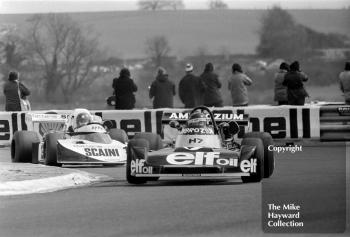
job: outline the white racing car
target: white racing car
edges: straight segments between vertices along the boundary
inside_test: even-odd
[[[86,109],[75,109],[72,114],[68,115],[56,114],[42,114],[30,113],[25,116],[29,131],[19,131],[15,132],[11,145],[11,154],[12,162],[42,163],[46,165],[55,166],[60,166],[63,164],[100,164],[107,165],[124,164],[126,161],[126,150],[128,138],[124,130],[111,128],[110,121],[102,122],[101,117],[93,115]]]

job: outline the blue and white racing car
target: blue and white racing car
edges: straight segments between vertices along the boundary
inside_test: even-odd
[[[108,122],[103,123],[101,117],[92,115],[87,109],[75,109],[71,115],[53,114],[36,114],[38,113],[27,114],[26,120],[30,131],[18,131],[14,134],[11,146],[11,154],[12,162],[18,162],[41,163],[52,166],[60,166],[63,164],[101,164],[106,165],[125,164],[126,160],[126,150],[128,138],[124,130],[108,128],[109,126]]]
[[[134,138],[129,141],[127,151],[126,180],[132,184],[141,184],[150,181],[155,181],[161,178],[202,179],[225,178],[241,177],[243,182],[260,182],[263,178],[267,178],[272,175],[274,167],[274,161],[273,152],[268,150],[268,146],[274,144],[270,134],[257,132],[245,134],[241,144],[234,141],[234,135],[239,132],[239,127],[236,120],[239,116],[213,114],[207,107],[198,107],[186,114],[163,114],[163,121],[168,122],[171,127],[178,129],[179,133],[176,138],[175,142],[168,147],[164,147],[161,139],[158,134],[146,133],[137,133]]]

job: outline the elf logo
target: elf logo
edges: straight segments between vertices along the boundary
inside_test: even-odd
[[[153,170],[153,167],[147,166],[145,166],[144,162],[146,161],[142,159],[131,160],[131,165],[130,170],[131,168],[131,174],[152,174]]]
[[[181,152],[177,152],[171,154],[166,157],[166,159],[169,164],[176,165],[214,165],[227,166],[238,167],[238,159],[234,158],[220,158],[220,152],[199,152],[191,153]]]

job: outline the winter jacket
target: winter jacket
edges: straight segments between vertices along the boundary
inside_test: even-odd
[[[345,100],[347,104],[350,104],[350,71],[344,71],[339,74],[340,83],[340,87],[342,91],[344,94]]]
[[[284,81],[282,84],[287,87],[288,104],[293,105],[303,105],[305,104],[301,101],[305,101],[305,97],[309,96],[305,89],[304,90],[303,82],[308,80],[307,76],[303,73],[298,71],[291,71],[285,74]]]
[[[202,104],[202,100],[201,98],[204,91],[204,86],[201,82],[200,78],[196,76],[191,73],[187,73],[181,80],[179,84],[179,96],[186,108],[192,108]]]
[[[134,93],[132,93],[137,91],[137,87],[133,80],[130,77],[126,76],[121,76],[118,78],[113,79],[113,86],[116,98],[116,102],[115,107],[117,109],[125,109],[125,110],[129,109],[133,109],[135,106],[135,102],[136,102]]]
[[[228,82],[228,89],[230,90],[231,94],[232,101],[232,105],[235,106],[247,105],[249,101],[247,87],[245,86],[250,86],[252,83],[252,81],[246,74],[238,72],[234,72]]]
[[[6,102],[5,109],[7,111],[21,111],[20,97],[19,96],[18,89],[20,89],[20,94],[22,99],[26,99],[26,97],[30,95],[30,92],[28,88],[27,88],[21,83],[16,80],[14,81],[7,81],[4,85],[3,91],[6,98]]]
[[[173,82],[168,79],[168,75],[161,74],[156,77],[156,80],[152,82],[149,93],[149,97],[152,99],[153,97],[153,108],[173,108],[173,98],[176,93],[175,92],[175,86]]]
[[[204,85],[205,86],[203,102],[205,106],[214,106],[221,107],[223,103],[223,102],[219,89],[221,88],[221,84],[218,78],[218,75],[212,72],[206,72],[206,71],[201,74],[200,79],[201,77],[201,81]]]
[[[286,102],[288,101],[287,92],[287,87],[283,85],[284,78],[287,72],[286,70],[281,69],[280,71],[275,74],[274,81],[275,86],[274,87],[274,101],[281,102]]]

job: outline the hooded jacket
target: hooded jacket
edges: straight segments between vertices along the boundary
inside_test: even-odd
[[[149,97],[152,99],[153,97],[153,107],[154,109],[159,108],[173,108],[173,98],[176,93],[175,91],[175,87],[174,83],[169,80],[167,74],[158,73],[156,80],[152,82],[149,93]]]
[[[116,102],[115,107],[117,109],[133,109],[135,106],[136,99],[135,98],[134,92],[138,91],[137,90],[137,87],[133,80],[130,77],[130,72],[126,69],[122,69],[119,78],[117,78],[113,79],[113,86],[116,98]]]
[[[231,77],[228,84],[229,91],[230,89],[233,106],[247,105],[249,101],[248,95],[248,91],[246,86],[250,86],[252,84],[252,80],[245,74],[240,72],[234,72]]]
[[[204,70],[200,77],[202,82],[205,87],[203,102],[205,106],[222,106],[223,101],[219,90],[222,86],[218,78],[218,75],[213,72],[214,69],[212,63],[207,63]]]

